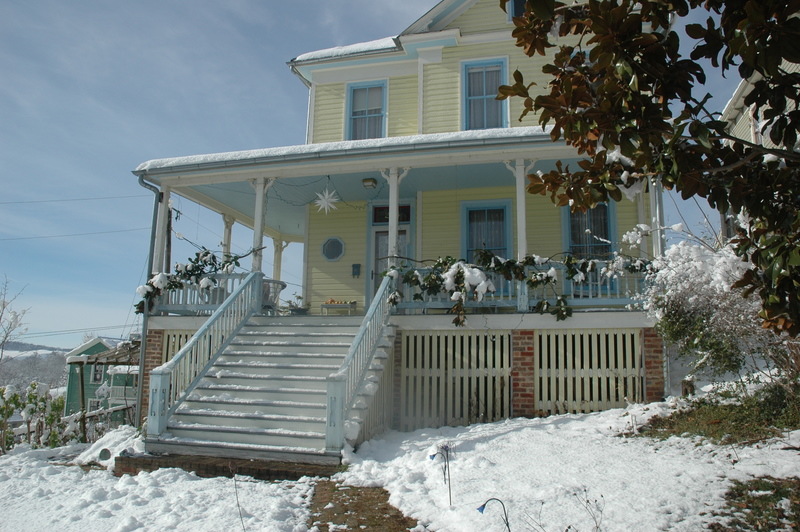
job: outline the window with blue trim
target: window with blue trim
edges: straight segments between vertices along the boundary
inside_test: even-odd
[[[569,253],[579,259],[594,259],[607,260],[611,258],[612,252],[609,205],[605,204],[599,204],[592,209],[588,209],[585,213],[579,212],[570,212],[569,217]]]
[[[474,64],[468,64],[464,66],[465,130],[474,130],[505,127],[506,123],[505,100],[496,100],[499,86],[505,83],[505,66],[502,61],[497,62]]]
[[[525,10],[525,6],[526,0],[512,0],[510,13],[511,17],[518,17],[523,15]]]
[[[508,257],[507,209],[502,206],[476,206],[474,207],[466,207],[465,217],[466,225],[465,229],[466,235],[466,261],[475,262],[475,250],[485,249],[501,257]]]
[[[350,90],[349,115],[349,139],[354,140],[384,137],[385,101],[385,83],[370,85],[353,86]]]

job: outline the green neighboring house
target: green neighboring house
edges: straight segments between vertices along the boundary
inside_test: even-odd
[[[97,337],[75,348],[67,354],[68,374],[64,415],[69,415],[82,411],[89,413],[112,409],[111,423],[122,423],[126,421],[126,414],[132,410],[136,402],[136,391],[138,384],[138,348],[139,342]]]

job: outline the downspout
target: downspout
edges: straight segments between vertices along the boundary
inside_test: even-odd
[[[145,357],[147,341],[149,310],[145,304],[143,315],[142,324],[142,334],[140,346],[139,361],[139,380],[137,394],[136,412],[135,417],[137,425],[141,423],[142,417],[143,391]],[[154,202],[152,219],[149,252],[146,272],[148,276],[152,275],[153,265],[153,252],[155,244],[157,217],[158,217],[159,205],[162,199],[162,193],[158,188],[148,183],[144,179],[144,175],[138,175],[138,181],[140,185],[154,193]]]

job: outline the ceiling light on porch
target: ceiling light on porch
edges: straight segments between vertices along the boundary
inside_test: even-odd
[[[366,189],[375,189],[377,185],[377,180],[374,178],[364,178],[362,181],[362,186]]]

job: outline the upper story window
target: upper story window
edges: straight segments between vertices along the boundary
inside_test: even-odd
[[[506,66],[504,61],[498,60],[489,62],[469,63],[464,65],[463,83],[464,89],[464,129],[471,130],[507,127],[506,112],[506,100],[496,100],[499,86],[506,83]]]
[[[509,11],[509,15],[512,17],[517,17],[522,16],[525,10],[525,6],[526,0],[513,0],[507,4]]]
[[[594,259],[607,260],[611,258],[612,253],[611,234],[611,212],[608,204],[598,204],[597,206],[584,212],[569,212],[569,253],[579,259]]]
[[[92,366],[91,379],[91,383],[102,383],[104,375],[104,365],[100,364],[95,364]]]
[[[350,86],[348,107],[349,111],[347,139],[354,140],[385,137],[386,82],[378,82],[366,84],[359,84]]]

